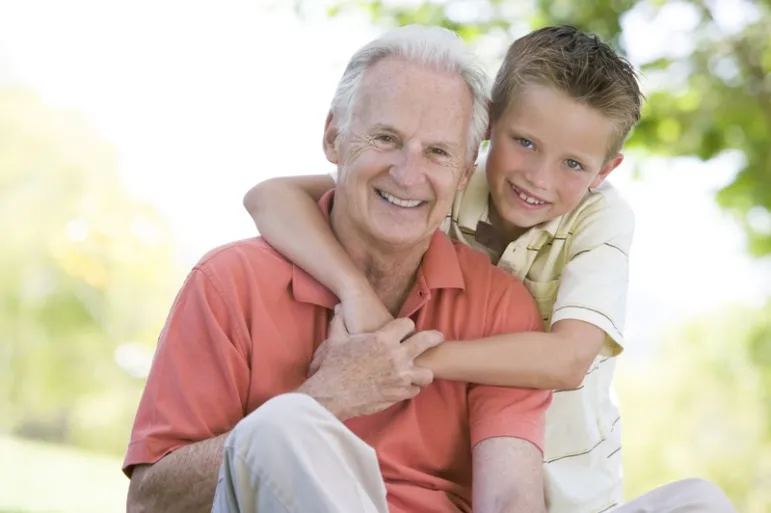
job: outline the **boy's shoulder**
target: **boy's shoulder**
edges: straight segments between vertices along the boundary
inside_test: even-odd
[[[476,166],[470,177],[466,187],[456,192],[452,208],[452,217],[462,225],[467,226],[475,226],[478,221],[487,217],[488,209],[489,187],[487,182],[486,171],[484,165],[484,161]]]
[[[617,188],[606,180],[598,187],[589,191],[576,209],[563,215],[559,223],[559,231],[576,237],[581,232],[588,231],[597,236],[604,236],[611,237],[621,233],[633,233],[635,225],[635,217],[633,209]]]

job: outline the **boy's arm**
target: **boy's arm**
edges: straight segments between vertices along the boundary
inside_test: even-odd
[[[355,266],[334,235],[330,227],[321,214],[317,203],[323,194],[336,186],[333,178],[328,175],[274,178],[260,183],[247,192],[243,201],[259,232],[277,251],[303,269],[333,292],[342,301],[346,326],[351,333],[367,332],[380,328],[382,324],[390,320],[390,316],[375,295],[365,277]]]
[[[433,370],[436,377],[482,384],[557,389],[571,389],[579,386],[593,361],[599,353],[614,356],[621,352],[623,340],[621,334],[625,314],[628,279],[628,256],[634,228],[634,218],[631,209],[621,201],[599,203],[585,214],[576,227],[568,262],[562,270],[559,289],[552,316],[551,333],[530,332],[506,334],[475,341],[447,342],[423,355],[415,362]]]
[[[436,378],[469,382],[485,385],[547,389],[570,389],[578,387],[603,344],[606,335],[600,328],[582,321],[568,319],[555,324],[551,333],[535,332],[524,332],[503,334],[479,340],[465,341],[449,341],[428,351],[416,359],[416,364],[427,367],[433,371]]]

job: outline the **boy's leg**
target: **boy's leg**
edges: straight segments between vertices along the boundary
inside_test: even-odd
[[[303,513],[311,511],[322,513],[354,512],[373,513],[388,513],[386,493],[375,451],[353,433],[327,410],[309,396],[294,393],[274,397],[240,422],[227,439],[212,511],[216,513],[225,512],[255,513]]]
[[[686,479],[662,486],[651,491],[618,508],[613,509],[611,513],[737,513],[735,509],[726,495],[719,487],[703,479]]]

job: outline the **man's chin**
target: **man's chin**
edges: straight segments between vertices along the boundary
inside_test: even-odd
[[[431,238],[432,232],[427,234],[424,230],[418,231],[404,231],[396,229],[392,226],[386,229],[374,231],[374,238],[385,247],[399,248],[406,249],[413,246],[421,245]]]

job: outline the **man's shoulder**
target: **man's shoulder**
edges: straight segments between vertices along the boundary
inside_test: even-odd
[[[205,253],[193,267],[219,280],[237,278],[242,282],[255,279],[257,275],[266,276],[279,277],[283,275],[291,276],[292,264],[280,254],[261,237],[254,237],[228,243],[214,248]]]

